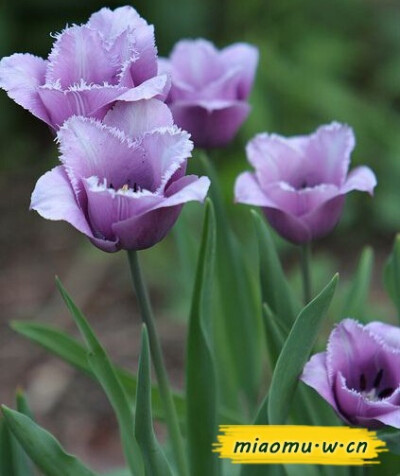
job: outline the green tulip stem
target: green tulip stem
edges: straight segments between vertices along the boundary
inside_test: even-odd
[[[303,286],[304,304],[307,305],[311,300],[312,293],[311,276],[310,270],[311,260],[311,243],[309,242],[302,245],[300,249],[301,257],[301,269]]]
[[[142,319],[146,325],[148,333],[151,355],[157,379],[162,402],[164,407],[166,422],[171,441],[171,444],[176,461],[177,468],[180,476],[188,476],[188,468],[184,450],[183,440],[181,435],[177,413],[173,400],[169,381],[164,362],[160,343],[157,332],[149,298],[141,270],[137,252],[135,251],[128,251],[128,256],[132,279],[138,302]]]

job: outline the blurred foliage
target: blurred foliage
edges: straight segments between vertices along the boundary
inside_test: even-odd
[[[175,42],[184,37],[205,36],[221,46],[237,41],[248,41],[260,47],[260,64],[252,97],[253,110],[235,143],[227,150],[216,153],[227,199],[232,203],[232,186],[237,173],[247,167],[243,146],[255,133],[265,131],[292,134],[309,133],[320,124],[335,120],[347,122],[356,129],[357,147],[353,157],[353,164],[366,163],[377,172],[379,183],[373,202],[364,194],[350,196],[339,230],[357,234],[356,240],[360,245],[367,236],[389,236],[400,227],[398,183],[400,179],[400,27],[400,2],[393,0],[337,0],[330,2],[315,0],[218,0],[137,0],[133,5],[147,20],[155,25],[158,48],[161,55],[167,55]],[[21,0],[17,2],[3,2],[0,8],[0,56],[19,51],[47,56],[53,42],[48,33],[60,31],[68,24],[84,22],[92,12],[105,5],[114,8],[125,3],[110,0],[106,3],[93,0],[82,2],[66,0]],[[36,174],[55,163],[57,151],[45,126],[0,93],[0,170],[34,170]]]

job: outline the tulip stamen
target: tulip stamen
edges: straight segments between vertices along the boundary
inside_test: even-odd
[[[360,381],[359,388],[360,386],[360,391],[365,391],[366,389],[366,378],[364,373],[363,372],[360,376]]]
[[[393,391],[394,393],[394,388],[390,387],[383,389],[378,395],[378,398],[382,399],[387,398],[392,395]]]
[[[378,388],[382,380],[383,373],[383,369],[380,369],[375,378],[373,385],[374,388]]]

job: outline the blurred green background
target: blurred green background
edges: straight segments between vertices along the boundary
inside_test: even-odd
[[[218,0],[138,0],[133,4],[147,20],[155,25],[157,44],[161,55],[167,55],[176,41],[183,37],[203,36],[222,46],[237,41],[248,41],[260,47],[261,59],[252,98],[253,110],[234,146],[218,155],[227,196],[231,201],[233,180],[237,173],[247,167],[243,150],[244,143],[259,131],[272,131],[284,134],[308,133],[320,124],[335,120],[347,122],[356,129],[357,145],[352,164],[367,163],[377,172],[379,184],[373,202],[361,193],[350,198],[340,229],[357,242],[362,243],[367,235],[372,239],[391,239],[393,232],[400,228],[399,190],[400,172],[400,2],[386,0],[337,0],[330,2],[315,0]],[[90,14],[104,5],[115,7],[125,2],[52,0],[21,0],[17,2],[2,2],[0,19],[0,56],[8,55],[14,52],[29,52],[46,57],[53,43],[49,33],[60,31],[66,24],[85,22]],[[8,99],[5,93],[0,93],[0,165],[2,174],[27,168],[38,175],[56,161],[56,152],[46,127]]]

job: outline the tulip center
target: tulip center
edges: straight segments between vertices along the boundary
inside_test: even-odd
[[[131,187],[129,180],[128,182],[123,185],[123,186],[118,188],[117,191],[122,192],[126,192],[130,190],[132,190],[134,193],[143,191],[142,190],[142,186],[141,188],[135,181]],[[110,183],[109,188],[115,190],[115,188],[112,183]]]
[[[372,385],[368,389],[367,380],[365,375],[363,372],[360,376],[359,385],[359,390],[362,395],[367,399],[371,401],[376,401],[390,397],[394,391],[394,387],[388,387],[382,384],[384,370],[380,369],[375,376]]]

